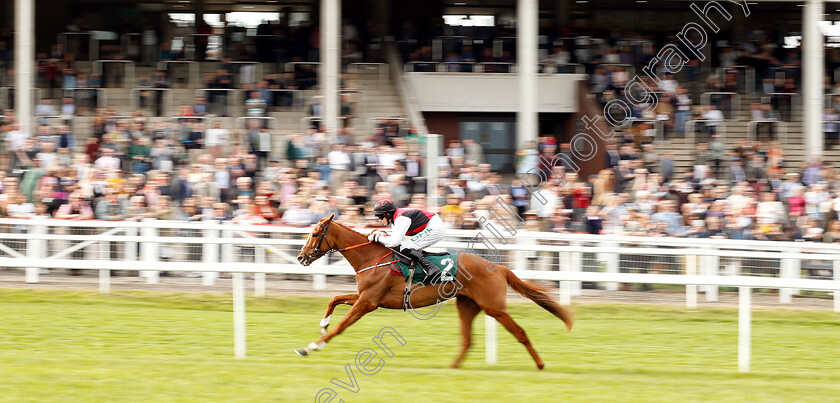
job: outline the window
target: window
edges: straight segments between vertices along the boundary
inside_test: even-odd
[[[482,146],[485,160],[485,162],[491,164],[492,170],[498,173],[505,173],[514,172],[515,164],[515,153],[516,125],[515,121],[487,121],[465,120],[460,122],[459,127],[459,135],[461,140],[470,139],[474,140]]]
[[[495,23],[495,17],[492,15],[443,15],[443,18],[446,25],[453,26],[478,26],[493,27]]]

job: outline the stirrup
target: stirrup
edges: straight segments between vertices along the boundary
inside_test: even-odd
[[[407,307],[409,304],[412,284],[415,271],[415,264],[411,264],[409,271],[409,275],[405,286],[403,297],[403,312],[407,311]]]

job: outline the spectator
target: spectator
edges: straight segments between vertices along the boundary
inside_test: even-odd
[[[108,188],[105,192],[104,200],[97,202],[95,210],[95,218],[100,220],[111,221],[120,221],[126,218],[127,205],[120,199],[118,194],[115,190]]]
[[[713,105],[709,105],[706,110],[703,114],[703,119],[708,121],[705,124],[708,131],[709,136],[717,134],[717,128],[720,123],[724,120],[724,114]]]
[[[266,108],[267,106],[265,101],[260,95],[259,91],[254,91],[250,93],[250,97],[246,100],[245,105],[246,111],[246,115],[250,117],[262,117],[266,116]]]
[[[205,134],[205,149],[212,154],[214,159],[222,157],[225,153],[230,139],[230,133],[228,129],[222,127],[222,121],[215,121],[210,129],[207,130]]]
[[[825,143],[829,149],[830,148],[840,143],[840,115],[833,108],[827,107],[825,110],[823,117],[823,129],[825,137]]]
[[[651,218],[652,223],[664,223],[665,227],[665,232],[670,236],[680,236],[684,235],[685,231],[681,214],[676,212],[676,203],[669,200],[661,201],[657,208],[657,213],[653,214]]]
[[[55,214],[55,218],[73,220],[82,220],[93,219],[95,216],[89,202],[83,198],[80,193],[75,192],[70,195],[67,203],[61,205]]]
[[[290,197],[287,204],[287,208],[281,219],[281,222],[286,225],[299,226],[307,226],[312,224],[316,221],[314,213],[303,205],[297,196],[295,195]]]

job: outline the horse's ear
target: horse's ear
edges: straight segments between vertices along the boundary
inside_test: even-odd
[[[331,222],[333,219],[335,215],[335,213],[331,214],[328,218],[327,216],[326,222]]]

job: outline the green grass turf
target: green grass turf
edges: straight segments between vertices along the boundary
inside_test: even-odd
[[[577,322],[573,332],[566,332],[561,322],[533,304],[511,304],[510,312],[528,334],[547,365],[545,371],[537,371],[526,350],[499,326],[499,365],[484,364],[484,315],[476,320],[474,347],[461,370],[446,369],[460,344],[454,303],[448,303],[436,317],[425,322],[399,311],[377,311],[362,319],[322,350],[302,359],[291,351],[317,339],[319,321],[328,300],[320,298],[282,297],[248,300],[248,359],[234,359],[230,295],[138,292],[116,292],[105,297],[92,292],[0,289],[0,401],[18,402],[251,401],[255,402],[312,401],[320,389],[332,387],[344,401],[435,402],[494,401],[514,402],[581,401],[601,402],[652,401],[673,402],[696,401],[777,402],[837,401],[840,391],[840,315],[824,312],[754,309],[752,373],[737,373],[737,311],[733,309],[704,309],[691,313],[680,307],[576,304]],[[344,368],[362,348],[377,348],[372,339],[384,325],[393,327],[407,340],[405,347],[388,340],[395,355],[392,359],[379,352],[385,363],[379,374],[365,376],[353,367],[360,391],[353,393],[330,383],[331,377],[348,381]],[[334,317],[333,324],[349,309],[342,305]]]

